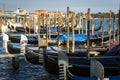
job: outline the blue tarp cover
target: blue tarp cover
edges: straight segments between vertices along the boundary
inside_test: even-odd
[[[76,41],[85,42],[86,40],[86,35],[82,34],[74,34],[74,40]],[[67,39],[67,34],[63,34],[59,36],[55,39],[58,40],[58,39],[61,40],[66,41]],[[70,34],[69,37],[70,41],[72,41],[72,34]]]
[[[55,32],[57,32],[57,27],[48,27],[48,31]]]

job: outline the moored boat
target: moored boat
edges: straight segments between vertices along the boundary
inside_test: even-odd
[[[58,75],[59,73],[58,60],[58,56],[59,52],[55,53],[47,52],[45,53],[44,54],[44,66],[46,70],[48,73]],[[79,57],[86,57],[87,53],[85,52],[81,53],[83,52],[77,52],[79,53],[76,52],[74,53],[67,53],[68,57],[69,58],[70,58],[70,63],[71,64],[75,66],[77,68],[77,67],[82,69],[80,70],[84,70],[88,68],[89,70],[89,66],[86,65],[90,65],[89,64],[89,61],[86,59],[82,59]],[[102,55],[100,55],[104,57],[113,56],[117,56],[119,54],[119,50],[118,50],[120,46],[120,44],[116,46],[109,51],[105,53]],[[105,59],[100,59],[100,61],[104,63],[106,66],[105,70],[107,70],[108,69],[109,71],[109,67],[112,67],[114,65],[115,68],[117,63],[118,64],[119,64],[118,61],[113,62],[115,61],[110,59],[109,59],[105,61]],[[86,74],[82,73],[85,75],[88,75],[87,71],[86,73],[85,71]],[[73,59],[71,58],[69,57],[76,57]],[[107,67],[107,62],[109,62],[108,65]],[[79,63],[79,65],[77,66],[77,63]],[[120,68],[116,68],[119,70]],[[81,65],[85,65],[85,66],[83,66]],[[78,70],[76,68],[76,71]],[[48,55],[51,54],[53,55]],[[82,67],[78,67],[79,66],[80,66]],[[91,56],[93,56],[92,54]]]
[[[97,63],[92,66],[91,65],[91,60],[86,60],[86,62],[84,58],[84,60],[82,59],[80,60],[80,64],[78,59],[77,63],[78,61],[78,63],[79,64],[74,64],[69,67],[67,67],[66,72],[67,76],[66,74],[68,80],[80,80],[78,79],[83,80],[91,80],[92,77],[92,80],[97,80],[99,79],[101,80],[105,78],[109,79],[110,80],[119,80],[120,78],[120,68],[119,61],[120,57],[117,56],[115,57],[116,56],[112,57],[107,56],[105,57],[101,57],[103,58],[97,57],[99,58],[95,60],[98,60]],[[102,65],[104,66],[102,67],[100,68],[102,69],[99,69],[100,67],[98,63],[98,62]],[[95,70],[93,70],[90,68],[94,66],[96,68],[92,68]],[[92,74],[92,71],[96,71],[94,72]],[[103,78],[101,79],[101,75],[102,77]],[[90,76],[93,75],[95,76]],[[76,61],[74,62],[76,63]]]

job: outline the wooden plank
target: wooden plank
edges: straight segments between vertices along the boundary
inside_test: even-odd
[[[27,36],[37,36],[37,34],[24,34]],[[12,36],[21,36],[21,34],[9,34]],[[58,35],[57,31],[56,33],[52,33],[49,35]],[[40,34],[42,36],[47,34]],[[62,35],[62,33],[59,34]],[[4,36],[2,35],[0,35],[0,36]]]
[[[22,55],[24,54],[0,54],[0,58],[11,58]]]

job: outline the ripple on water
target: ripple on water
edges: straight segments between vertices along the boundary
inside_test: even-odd
[[[0,66],[0,80],[58,80],[58,77],[56,76],[50,75],[46,73],[43,66],[39,65],[34,65],[27,62],[26,63],[24,59],[20,59],[19,69],[17,70],[15,70],[13,69],[10,61],[12,59],[0,59],[0,63],[1,61]]]

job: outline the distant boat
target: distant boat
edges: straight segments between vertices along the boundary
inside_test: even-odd
[[[98,32],[100,29],[101,31],[101,26],[98,27],[93,30],[96,32]],[[76,24],[75,31],[75,33],[78,33],[79,31],[79,26],[78,28]],[[83,30],[84,35],[86,32],[86,30]],[[88,31],[91,33],[92,33],[92,30]],[[80,27],[80,32],[82,32],[81,28]],[[71,32],[72,32],[72,31],[71,30]]]
[[[22,32],[26,33],[24,32],[29,33],[29,32],[32,33],[37,33],[38,31],[38,26],[34,27],[30,28],[32,27],[26,27],[28,26],[24,27],[17,27],[15,28],[17,32]],[[55,33],[59,32],[58,31],[57,27],[51,26],[49,27],[48,28],[48,32]],[[45,34],[47,32],[46,29],[47,31],[46,27],[42,26],[40,26],[40,34]]]

